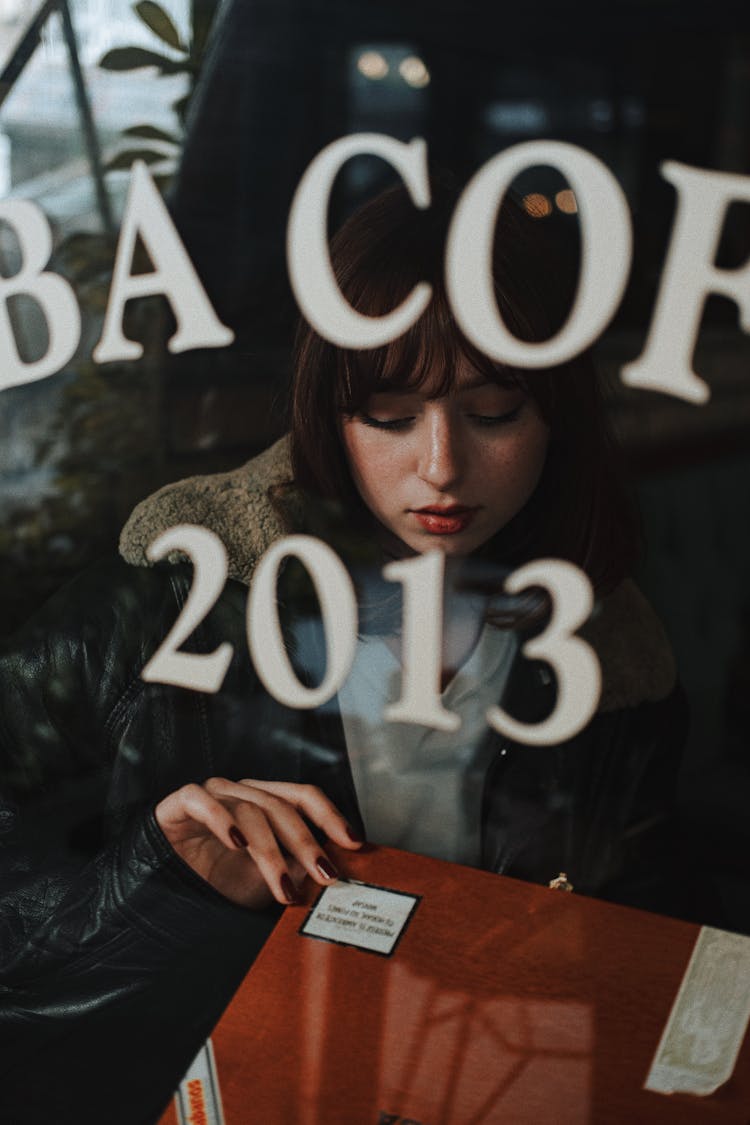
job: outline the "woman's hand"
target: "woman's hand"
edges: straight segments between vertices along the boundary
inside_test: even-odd
[[[192,869],[232,902],[256,909],[264,908],[274,899],[283,904],[298,901],[297,888],[308,873],[318,884],[327,885],[337,878],[338,872],[307,826],[303,817],[324,831],[334,843],[350,849],[358,849],[362,843],[339,812],[318,787],[309,785],[246,779],[236,782],[218,777],[208,779],[203,785],[189,784],[165,797],[155,808],[156,820],[173,848]]]

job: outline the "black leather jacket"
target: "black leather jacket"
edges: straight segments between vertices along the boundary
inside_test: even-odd
[[[214,775],[279,778],[319,783],[355,825],[359,817],[337,712],[289,712],[259,691],[243,644],[245,588],[232,582],[195,640],[197,650],[212,651],[218,638],[235,640],[235,657],[223,689],[216,697],[141,681],[140,671],[183,605],[191,579],[185,568],[138,570],[119,562],[88,572],[41,613],[3,659],[0,728],[2,759],[2,1075],[0,1094],[4,1120],[19,1122],[61,1121],[153,1121],[244,974],[276,917],[276,910],[254,914],[224,900],[173,853],[152,816],[155,801],[182,784]],[[565,870],[577,890],[653,905],[654,875],[662,860],[663,832],[684,726],[683,704],[676,689],[666,699],[598,715],[581,735],[564,746],[539,749],[512,746],[492,733],[498,749],[487,778],[483,815],[484,865],[494,870],[544,882]],[[551,687],[541,680],[542,669],[519,659],[503,705],[529,722],[549,711]]]
[[[0,875],[2,882],[0,1017],[0,1120],[12,1122],[153,1122],[234,991],[278,915],[278,909],[252,913],[225,900],[175,856],[152,815],[157,800],[183,784],[216,775],[304,781],[321,786],[353,824],[361,826],[340,716],[334,705],[312,712],[288,710],[261,691],[244,644],[246,586],[233,580],[186,647],[208,652],[227,639],[236,647],[222,691],[209,695],[142,681],[140,671],[168,632],[187,596],[192,574],[185,564],[145,570],[117,560],[90,570],[57,596],[6,649],[0,662]],[[483,807],[483,867],[544,884],[564,870],[577,890],[670,911],[665,885],[665,835],[685,728],[685,705],[679,687],[660,697],[601,710],[582,733],[564,745],[539,749],[513,745],[488,731],[496,751],[486,777]],[[538,721],[553,707],[554,686],[545,668],[517,658],[502,704],[519,720]],[[305,679],[307,656],[296,652],[297,673]]]

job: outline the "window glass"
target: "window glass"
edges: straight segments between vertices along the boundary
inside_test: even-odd
[[[0,0],[0,824],[10,857],[4,874],[10,984],[46,1029],[19,1038],[16,1087],[27,1090],[29,1058],[49,1058],[49,1090],[89,1051],[96,1064],[86,1110],[100,1115],[112,1069],[95,1042],[112,1040],[130,1065],[178,1032],[160,1067],[149,1058],[144,1097],[122,1102],[133,1120],[158,1119],[190,1053],[208,1036],[271,928],[301,824],[347,854],[327,814],[284,797],[259,830],[230,790],[206,789],[208,778],[319,786],[354,832],[379,845],[539,886],[643,909],[655,927],[669,919],[750,936],[747,721],[750,674],[748,372],[750,204],[750,21],[734,4],[610,3],[606,14],[546,0],[533,5],[360,3],[353,0]],[[238,920],[233,848],[250,832],[281,842],[274,871],[252,859],[252,909]],[[607,1119],[607,1094],[580,1078],[581,1119]],[[30,1120],[50,1119],[42,1087],[28,1099]],[[599,999],[562,991],[558,999],[591,1013]],[[587,1013],[577,1048],[600,1033]],[[224,827],[204,839],[209,804]],[[178,993],[186,978],[197,980],[195,1003]],[[560,957],[586,961],[572,937]],[[162,1013],[145,1031],[143,1002]],[[736,1079],[747,1085],[746,1047]]]

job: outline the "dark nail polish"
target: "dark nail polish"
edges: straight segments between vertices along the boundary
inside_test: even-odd
[[[280,881],[282,892],[289,904],[295,904],[299,902],[297,891],[292,880],[288,874],[283,874]]]
[[[229,835],[233,842],[237,848],[245,848],[248,846],[248,842],[243,833],[236,826],[232,826],[229,830]]]
[[[364,843],[364,839],[362,835],[356,830],[349,825],[347,825],[346,831],[348,836],[353,842],[358,843]]]
[[[332,880],[338,878],[338,872],[334,865],[325,856],[318,856],[316,860],[316,867],[325,878]]]

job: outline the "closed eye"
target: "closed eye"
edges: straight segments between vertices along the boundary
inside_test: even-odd
[[[510,423],[516,420],[520,415],[524,405],[523,402],[512,410],[500,415],[482,415],[474,414],[470,416],[474,422],[481,426],[489,427],[502,425]]]
[[[361,410],[357,416],[363,424],[382,431],[398,432],[407,430],[416,420],[416,416],[407,416],[395,418],[380,419]],[[525,405],[523,401],[511,410],[498,415],[468,414],[469,419],[479,426],[488,428],[510,424],[518,418]]]
[[[378,419],[361,411],[358,416],[360,421],[364,424],[380,430],[393,431],[406,430],[415,419],[413,416],[393,419]]]

